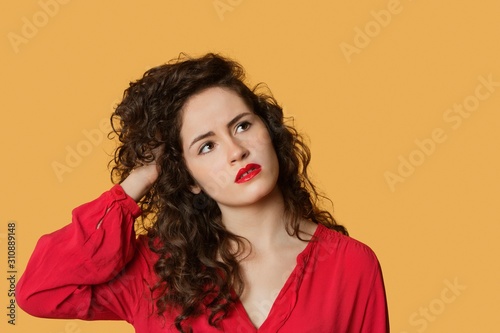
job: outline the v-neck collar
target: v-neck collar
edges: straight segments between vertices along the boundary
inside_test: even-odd
[[[324,227],[318,224],[312,238],[307,244],[305,248],[297,255],[296,265],[287,279],[272,305],[268,315],[260,327],[257,329],[251,321],[247,312],[239,298],[235,301],[235,310],[238,317],[245,322],[249,332],[277,332],[289,317],[296,304],[298,293],[310,255],[317,243],[318,237]]]

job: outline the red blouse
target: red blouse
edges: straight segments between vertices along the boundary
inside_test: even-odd
[[[127,196],[119,185],[115,185],[111,190],[104,193],[97,199],[74,209],[72,223],[55,232],[41,237],[17,286],[17,302],[22,309],[35,316],[50,318],[74,318],[88,320],[125,320],[133,325],[137,333],[177,332],[172,323],[178,313],[166,313],[163,319],[155,315],[149,287],[155,284],[156,278],[152,268],[157,257],[149,250],[146,237],[140,235],[137,240],[132,225],[141,212],[134,200]],[[271,309],[268,316],[259,329],[254,327],[241,303],[237,302],[223,321],[220,330],[209,325],[205,314],[189,321],[194,332],[273,332],[297,332],[302,333],[345,332],[384,333],[389,332],[387,308],[383,280],[379,264],[375,255],[369,247],[353,239],[319,225],[315,233],[315,237],[297,257],[297,265],[286,281],[273,304],[261,304]]]

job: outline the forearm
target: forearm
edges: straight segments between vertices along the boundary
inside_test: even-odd
[[[148,165],[141,166],[133,170],[127,178],[120,184],[127,195],[129,196],[137,202],[148,192],[153,185],[156,180],[158,176],[158,172],[156,164]]]

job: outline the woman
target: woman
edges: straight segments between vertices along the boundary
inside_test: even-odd
[[[139,80],[131,84],[113,115],[114,127],[121,144],[116,151],[112,175],[117,184],[97,199],[74,210],[72,224],[41,238],[17,287],[17,299],[21,308],[35,316],[55,318],[76,318],[88,320],[111,319],[127,320],[140,332],[388,332],[386,303],[382,276],[376,256],[367,246],[348,237],[346,229],[336,223],[331,214],[317,207],[318,195],[306,172],[311,154],[295,130],[284,124],[282,110],[272,97],[244,85],[244,71],[239,64],[215,54],[208,54],[198,59],[183,59],[151,69]],[[147,234],[135,237],[134,222],[139,217]]]

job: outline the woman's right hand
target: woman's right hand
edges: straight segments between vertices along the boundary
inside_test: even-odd
[[[137,202],[149,191],[156,181],[159,175],[160,168],[157,163],[157,159],[163,149],[163,145],[154,149],[153,152],[155,159],[151,163],[144,165],[140,165],[134,169],[124,181],[120,184],[127,195],[128,195],[132,198]]]

